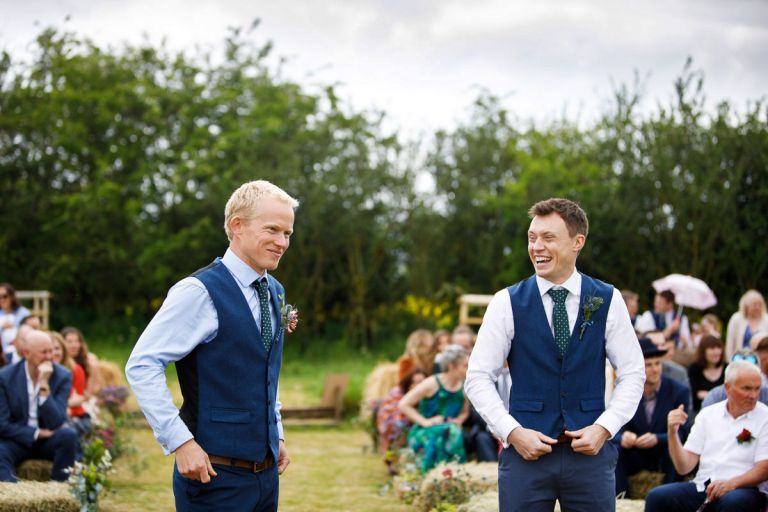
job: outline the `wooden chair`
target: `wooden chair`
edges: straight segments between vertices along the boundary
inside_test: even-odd
[[[344,404],[344,397],[349,378],[349,374],[331,374],[326,376],[322,401],[318,406],[296,407],[283,407],[280,412],[283,420],[309,420],[324,419],[331,420],[333,424],[338,423],[342,417]]]

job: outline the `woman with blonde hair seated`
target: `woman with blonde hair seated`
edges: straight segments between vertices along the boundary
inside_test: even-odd
[[[725,346],[726,358],[729,359],[737,352],[741,349],[750,348],[750,341],[753,335],[759,331],[768,331],[768,313],[766,310],[766,303],[762,294],[756,290],[747,290],[741,298],[739,302],[739,310],[732,315],[727,325]]]
[[[432,372],[432,368],[435,355],[433,351],[433,335],[428,329],[417,329],[410,334],[407,339],[405,353],[397,360],[398,368],[398,382],[414,369],[418,368],[424,371],[429,376]]]
[[[69,356],[63,336],[59,332],[51,331],[49,334],[53,341],[53,361],[69,369],[72,373],[72,386],[68,402],[68,415],[75,430],[81,436],[90,434],[91,430],[91,420],[90,416],[82,406],[85,402],[86,380],[85,373],[82,367]]]

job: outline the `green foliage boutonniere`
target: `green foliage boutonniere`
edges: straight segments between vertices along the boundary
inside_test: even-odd
[[[278,295],[280,309],[281,321],[281,328],[284,329],[289,325],[292,320],[298,316],[298,310],[293,305],[285,303],[284,295]]]
[[[586,297],[582,305],[583,321],[580,326],[580,330],[579,339],[582,339],[587,327],[592,325],[594,323],[591,319],[593,313],[599,310],[604,301],[602,297],[591,295]]]

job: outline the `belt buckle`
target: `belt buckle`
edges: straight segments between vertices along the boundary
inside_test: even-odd
[[[270,453],[260,462],[254,462],[252,468],[252,473],[258,473],[263,471],[271,467],[272,463],[272,458]]]

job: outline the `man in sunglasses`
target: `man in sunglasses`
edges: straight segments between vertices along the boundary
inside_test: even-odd
[[[759,401],[768,406],[768,334],[756,340],[755,353],[746,349],[736,352],[731,358],[731,362],[740,361],[745,361],[760,367],[762,378],[759,394]],[[725,385],[721,384],[710,391],[702,402],[702,409],[706,407],[723,401],[727,399]]]

